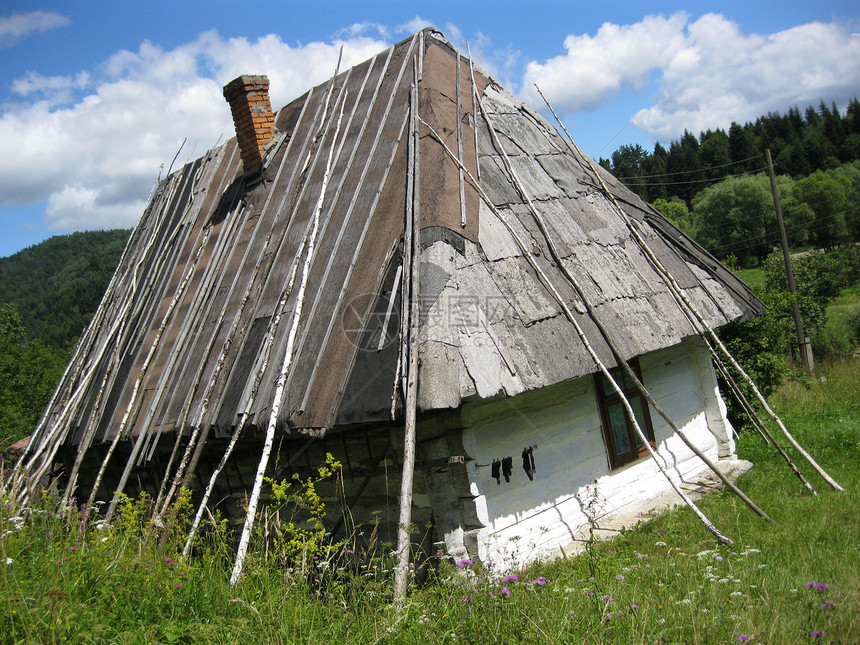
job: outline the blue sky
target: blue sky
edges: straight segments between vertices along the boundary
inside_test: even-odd
[[[357,63],[424,26],[434,25],[464,52],[468,40],[477,63],[535,107],[543,107],[532,88],[535,81],[549,98],[582,149],[593,157],[608,156],[621,144],[639,143],[647,148],[679,138],[686,127],[694,132],[750,120],[765,112],[827,101],[844,107],[849,97],[860,95],[860,4],[855,1],[779,2],[760,0],[737,2],[606,1],[465,3],[461,2],[181,2],[21,2],[5,0],[0,13],[0,258],[54,235],[79,230],[134,226],[162,166],[166,169],[186,137],[177,165],[197,156],[231,134],[230,115],[220,87],[240,73],[264,73],[270,76],[272,101],[277,108],[331,75],[341,42],[347,64]]]

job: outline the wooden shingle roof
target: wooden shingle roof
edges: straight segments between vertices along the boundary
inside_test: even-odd
[[[115,438],[143,437],[137,460],[145,460],[161,437],[197,427],[225,437],[243,415],[250,415],[250,428],[265,426],[273,404],[279,367],[289,345],[293,352],[278,418],[279,427],[316,431],[340,425],[386,420],[399,406],[401,255],[410,167],[407,151],[411,85],[418,70],[419,145],[413,174],[419,195],[421,312],[419,406],[423,410],[456,407],[465,396],[512,395],[596,371],[560,307],[534,273],[508,227],[527,243],[527,251],[559,290],[607,364],[615,363],[579,296],[565,280],[527,203],[540,211],[568,269],[580,278],[583,294],[626,358],[675,344],[695,331],[637,245],[587,159],[538,114],[473,66],[436,32],[425,30],[308,92],[277,112],[277,133],[266,153],[261,183],[246,185],[234,139],[164,179],[140,220],[102,305],[82,341],[33,441],[91,445]],[[713,327],[756,314],[762,306],[739,280],[601,168],[596,170],[644,239]],[[321,203],[312,256],[308,257],[308,239]],[[304,289],[300,317],[294,318],[300,288]]]

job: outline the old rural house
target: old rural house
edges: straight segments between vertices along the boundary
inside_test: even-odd
[[[134,232],[112,283],[28,449],[27,462],[34,473],[63,472],[68,494],[111,501],[115,491],[147,490],[164,505],[183,481],[241,523],[270,428],[274,430],[271,455],[261,459],[267,476],[309,473],[329,452],[343,463],[341,502],[329,504],[333,529],[376,525],[382,540],[394,540],[403,451],[403,421],[409,383],[417,382],[417,450],[411,540],[452,554],[517,564],[564,547],[586,524],[581,492],[597,480],[604,513],[617,513],[670,489],[656,462],[677,482],[705,467],[617,365],[627,360],[651,394],[689,439],[713,460],[733,457],[734,445],[705,341],[685,301],[712,327],[755,315],[762,306],[739,280],[568,141],[540,115],[476,68],[437,33],[427,29],[309,91],[273,115],[264,76],[241,77],[225,87],[238,136],[164,179]],[[659,458],[652,460],[624,409],[625,398]],[[625,397],[600,373],[594,356],[611,368]],[[417,360],[417,381],[409,378],[410,357]]]

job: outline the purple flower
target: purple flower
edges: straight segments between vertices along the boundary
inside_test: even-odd
[[[548,582],[545,576],[540,576],[534,580],[531,584],[539,586],[543,586]]]
[[[821,609],[824,610],[833,609],[835,606],[834,602],[830,601],[827,602],[821,605]]]
[[[610,613],[606,615],[605,618],[606,621],[610,621],[612,616],[612,614]]]
[[[182,585],[178,583],[174,585],[175,590],[176,589],[180,589]]]
[[[456,563],[458,568],[463,569],[474,564],[474,561],[470,559],[465,559],[461,560]]]
[[[631,607],[632,610],[638,610],[639,608],[639,606],[635,604],[632,604]]]
[[[725,559],[722,556],[718,555],[716,557],[715,555],[715,560],[719,562],[721,562]]]
[[[471,594],[469,594],[460,600],[464,604],[472,603],[475,597]]]
[[[817,590],[822,593],[828,590],[829,586],[825,583],[819,582],[810,582],[806,584],[807,588],[812,588]]]
[[[355,552],[351,549],[347,549],[346,552],[348,554],[352,554]]]
[[[616,579],[621,580],[625,580],[625,576],[620,574],[618,574],[617,576],[616,574]]]
[[[823,636],[824,632],[822,631],[817,630],[812,632],[811,631],[810,637],[815,639],[820,637]]]
[[[608,604],[612,602],[612,597],[610,596],[603,596],[602,598],[605,604]]]
[[[594,594],[593,592],[589,591],[587,591],[586,594],[588,596],[593,596]]]
[[[166,564],[169,566],[175,566],[176,563],[175,562],[171,557],[167,557],[165,560]]]
[[[507,587],[502,587],[500,590],[501,595],[505,597],[510,597],[511,593]]]
[[[737,636],[737,642],[738,642],[742,643],[747,641],[750,639],[750,635],[746,634],[741,634]]]
[[[518,582],[519,578],[517,574],[512,574],[505,576],[502,580],[502,582],[507,584],[511,583],[515,583]]]

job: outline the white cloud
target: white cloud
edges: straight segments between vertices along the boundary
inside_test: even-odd
[[[101,190],[94,188],[87,188],[75,183],[75,185],[67,185],[49,197],[46,211],[48,228],[52,230],[70,231],[79,230],[126,228],[136,222],[145,206],[145,200],[131,200],[120,204],[104,202],[101,198]]]
[[[242,38],[224,39],[215,32],[205,32],[192,41],[168,51],[145,41],[136,52],[120,51],[97,68],[65,77],[46,77],[34,72],[13,82],[13,90],[25,100],[4,104],[0,113],[0,141],[4,141],[4,153],[0,158],[0,207],[46,202],[47,227],[55,231],[132,226],[140,215],[160,166],[167,166],[185,137],[189,139],[176,164],[184,163],[192,150],[198,153],[233,135],[229,109],[222,95],[222,86],[242,73],[264,73],[269,76],[272,102],[276,109],[332,75],[341,43],[344,48],[342,69],[357,64],[385,48],[389,43],[363,36],[327,43],[318,42],[291,46],[272,34],[252,41]]]
[[[844,105],[860,85],[860,34],[851,33],[839,24],[812,22],[769,35],[743,34],[739,25],[718,14],[708,14],[692,22],[682,12],[667,18],[652,15],[633,25],[621,26],[605,23],[594,36],[568,36],[564,44],[568,54],[541,63],[529,62],[524,78],[523,95],[537,104],[532,84],[537,82],[556,108],[572,112],[592,109],[624,89],[642,89],[655,77],[657,88],[654,105],[634,115],[632,123],[662,141],[679,137],[685,128],[693,132],[716,127],[727,128],[732,121],[744,122],[769,111],[784,110],[793,105],[817,104],[820,99]]]
[[[42,33],[49,30],[64,27],[69,24],[68,18],[55,12],[36,11],[27,13],[14,13],[6,17],[0,17],[0,48],[10,47],[29,35],[37,32]]]
[[[685,46],[683,29],[688,17],[682,12],[669,17],[649,16],[637,24],[622,26],[604,22],[594,37],[587,35],[567,35],[564,44],[567,54],[549,60],[542,64],[534,61],[528,63],[524,77],[523,92],[527,100],[537,103],[540,99],[533,86],[537,84],[550,101],[562,109],[572,111],[593,110],[608,98],[627,88],[639,89],[649,83],[651,71],[668,65]]]
[[[395,29],[395,33],[402,34],[413,34],[427,27],[437,27],[432,21],[419,17],[417,14],[414,18],[407,22],[397,26]]]

